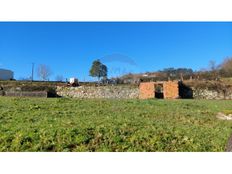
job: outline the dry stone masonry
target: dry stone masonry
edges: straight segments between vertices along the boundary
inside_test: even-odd
[[[224,100],[222,99],[228,100],[232,100],[232,92],[226,92],[214,90],[206,89],[194,89],[193,92],[193,98],[198,99],[205,99],[212,100],[210,99],[220,100]]]
[[[78,87],[69,87],[63,84],[57,84],[48,86],[48,84],[37,83],[31,84],[32,83],[25,84],[25,82],[21,84],[15,81],[12,85],[7,83],[6,84],[2,83],[0,86],[0,96],[28,97],[57,97],[59,96],[75,98],[99,98],[122,99],[138,99],[136,98],[145,99],[160,98],[167,99],[186,98],[201,99],[232,100],[232,86],[221,87],[217,84],[212,83],[212,85],[205,85],[210,82],[204,82],[200,85],[194,85],[190,83],[173,81],[164,81],[162,82],[142,82],[139,87],[136,85],[130,85],[96,86],[91,86],[85,85]]]
[[[121,85],[123,86],[99,86],[97,87],[93,86],[89,86],[69,87],[57,87],[57,93],[58,95],[63,97],[80,98],[98,98],[117,99],[137,99],[139,96],[139,91],[138,87],[134,86],[127,86]]]

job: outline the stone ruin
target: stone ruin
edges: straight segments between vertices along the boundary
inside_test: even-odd
[[[154,98],[169,99],[175,99],[179,98],[179,82],[175,81],[169,81],[165,82],[144,82],[140,83],[139,89],[140,91],[139,98],[142,99],[150,99]]]

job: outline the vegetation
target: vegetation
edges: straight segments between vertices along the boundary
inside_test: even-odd
[[[137,74],[133,74],[131,73],[124,75],[117,79],[117,83],[138,83],[142,81],[143,82],[156,81],[179,80],[210,80],[219,81],[225,78],[232,78],[232,57],[228,58],[224,59],[222,63],[217,65],[213,60],[209,61],[209,67],[196,71],[194,71],[190,68],[172,68],[174,67],[165,68],[162,70],[157,71],[153,72],[149,72]]]
[[[189,79],[191,75],[192,76],[193,75],[193,71],[192,69],[184,68],[176,68],[178,69],[172,68],[166,68],[158,72],[165,74],[167,79],[168,77],[172,79],[180,79],[181,76]]]
[[[222,76],[225,77],[232,77],[232,58],[226,58],[221,65],[219,70]]]
[[[37,98],[12,98],[0,97],[0,151],[224,151],[226,143],[232,131],[232,122],[219,120],[215,117],[218,112],[231,110],[232,101],[181,100],[80,100],[60,98],[47,99]]]
[[[31,82],[27,81],[0,81],[0,86],[2,89],[6,91],[11,90],[15,91],[20,89],[22,91],[46,91],[51,90],[49,89],[55,90],[57,86],[61,86],[65,85],[64,83],[60,82],[47,82],[35,81]]]
[[[89,72],[90,74],[90,76],[95,77],[99,78],[98,79],[98,83],[99,82],[101,77],[106,78],[107,78],[107,72],[108,74],[107,66],[101,63],[100,60],[95,60],[93,63],[91,68]]]
[[[44,81],[49,81],[49,78],[52,74],[52,72],[49,66],[42,64],[38,66],[37,73],[39,78]]]

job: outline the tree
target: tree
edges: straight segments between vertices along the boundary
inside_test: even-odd
[[[209,63],[209,70],[211,71],[215,71],[217,69],[216,66],[216,62],[214,60],[210,60]]]
[[[210,79],[211,79],[215,80],[219,78],[218,67],[216,64],[217,63],[213,60],[210,60],[209,63],[209,72],[208,72]]]
[[[44,81],[48,81],[50,76],[51,76],[52,73],[50,67],[46,65],[42,64],[38,66],[38,72],[37,70],[38,76],[39,78]]]
[[[226,58],[223,62],[220,67],[220,72],[222,76],[227,77],[232,77],[232,57],[230,58]]]
[[[108,70],[106,65],[102,64],[101,67],[101,77],[106,78],[107,78]]]
[[[174,79],[185,78],[191,78],[189,77],[193,75],[193,70],[189,68],[177,68],[177,69],[172,67],[170,68],[166,68],[157,72],[164,74],[166,76],[166,80],[168,78]]]
[[[94,61],[93,61],[90,71],[89,70],[90,76],[95,77],[99,78],[98,79],[98,82],[100,82],[100,78],[102,77],[107,78],[108,71],[107,66],[101,63],[99,59]]]

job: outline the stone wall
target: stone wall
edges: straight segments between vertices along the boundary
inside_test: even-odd
[[[202,81],[196,80],[192,80],[188,81],[185,81],[184,84],[189,87],[193,90],[193,98],[198,99],[214,99],[219,100],[223,99],[232,100],[232,85],[230,82],[224,81],[220,81],[206,80]]]
[[[57,87],[57,95],[64,97],[79,98],[98,98],[117,99],[137,99],[139,96],[139,90],[137,86],[129,86],[123,85],[121,86],[96,86],[98,87],[93,86],[89,86],[71,87]]]
[[[232,100],[232,91],[223,91],[225,92],[221,91],[214,90],[204,89],[194,89],[193,92],[193,98],[196,99],[212,99],[221,100],[225,99],[228,100]]]
[[[141,83],[140,86],[141,87],[129,85],[105,86],[100,86],[98,87],[94,86],[90,86],[70,87],[62,86],[54,87],[54,91],[46,87],[47,90],[42,86],[36,83],[38,85],[33,85],[29,83],[25,85],[15,85],[15,87],[10,86],[10,87],[3,86],[0,92],[0,96],[15,96],[38,97],[56,97],[56,92],[60,96],[76,98],[104,98],[133,99],[140,98],[142,99],[155,98],[155,85],[163,85],[164,98],[176,98],[178,94],[178,90],[182,89],[179,84],[179,89],[176,82],[148,82],[144,83]],[[232,100],[232,86],[228,85],[226,86],[222,84],[210,82],[208,80],[207,82],[203,82],[199,85],[195,82],[192,83],[196,86],[186,83],[185,85],[191,89],[190,93],[192,93],[191,97],[183,97],[187,94],[189,90],[180,90],[185,94],[181,96],[179,92],[180,98],[208,99],[219,99],[217,100],[225,99]]]
[[[40,97],[47,98],[48,96],[48,92],[44,91],[4,91],[6,92],[2,91],[1,90],[0,95],[4,96],[15,97]]]

